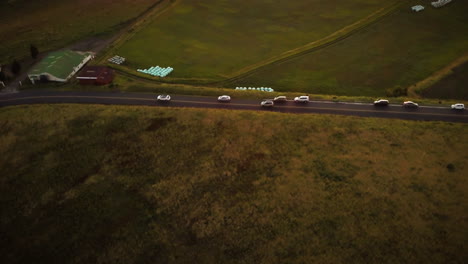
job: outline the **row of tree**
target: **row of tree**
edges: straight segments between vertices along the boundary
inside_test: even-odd
[[[21,72],[21,64],[15,58],[12,63],[10,65],[10,72],[16,76]],[[39,51],[37,47],[33,45],[31,45],[30,48],[30,52],[31,56],[34,60],[37,59],[38,55],[39,55]],[[5,67],[1,67],[0,65],[0,81],[5,82],[7,79],[7,75],[5,72]]]
[[[11,73],[15,75],[16,77],[21,71],[21,65],[16,59],[11,63],[10,68]],[[3,65],[1,68],[0,75],[0,81],[4,82],[8,80],[9,78],[7,72],[6,74],[6,69]]]

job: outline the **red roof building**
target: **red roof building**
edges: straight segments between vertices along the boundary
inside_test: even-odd
[[[82,70],[77,77],[77,80],[78,78],[80,84],[89,85],[103,85],[112,83],[114,76],[114,71],[111,69],[107,67],[103,66],[86,66]]]

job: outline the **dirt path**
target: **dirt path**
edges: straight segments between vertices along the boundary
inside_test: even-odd
[[[468,100],[468,61],[468,55],[465,62],[451,69],[449,74],[445,76],[436,82],[432,85],[424,89],[421,93],[423,97],[429,98],[450,99],[455,98],[464,100]]]
[[[113,43],[129,32],[133,30],[135,26],[139,24],[141,20],[145,20],[147,17],[152,15],[154,11],[158,9],[160,5],[166,2],[173,2],[176,0],[159,0],[153,4],[142,13],[136,17],[126,22],[124,27],[115,34],[111,36],[103,37],[94,37],[82,40],[71,45],[65,48],[78,51],[89,51],[93,52],[97,54],[107,48]]]
[[[429,89],[443,79],[448,78],[453,74],[455,69],[463,65],[468,63],[468,53],[465,54],[438,71],[434,73],[425,79],[409,87],[408,88],[408,95],[412,97],[418,97],[422,94],[424,94],[425,89]]]
[[[148,24],[153,20],[151,19],[162,14],[167,10],[173,7],[180,2],[177,0],[159,0],[153,8],[148,10],[126,28],[122,30],[121,34],[116,35],[112,42],[113,43],[113,47],[109,49],[98,58],[96,60],[101,63],[105,63],[105,59],[109,56],[116,50],[125,43]],[[159,6],[161,8],[155,8]]]

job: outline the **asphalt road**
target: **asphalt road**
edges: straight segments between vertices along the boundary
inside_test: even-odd
[[[389,118],[412,120],[455,122],[468,123],[468,115],[467,111],[458,111],[450,109],[450,106],[431,107],[425,106],[421,106],[417,109],[407,109],[398,104],[393,104],[383,107],[377,107],[370,104],[353,103],[320,101],[311,101],[308,103],[297,103],[290,101],[281,104],[277,103],[274,107],[266,109],[261,107],[259,100],[243,99],[232,98],[231,102],[224,103],[218,102],[216,97],[186,96],[173,95],[171,102],[156,102],[156,94],[140,93],[85,92],[29,91],[24,91],[17,93],[0,94],[0,107],[16,105],[35,104],[68,103],[91,104],[122,105],[142,105],[162,107],[219,108],[220,109],[268,111],[276,112],[310,114],[325,114],[348,115],[364,117]]]

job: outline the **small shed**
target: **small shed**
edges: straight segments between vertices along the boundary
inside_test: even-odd
[[[78,79],[80,84],[87,85],[103,85],[112,83],[112,82],[114,78],[114,71],[111,69],[107,67],[103,66],[85,66],[78,75],[77,78]]]

